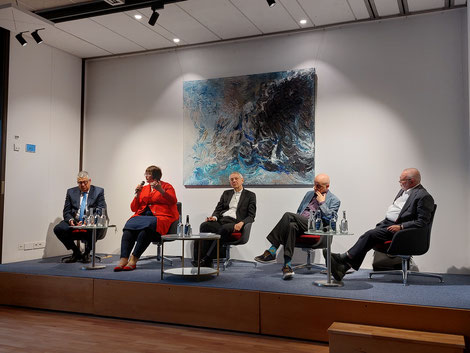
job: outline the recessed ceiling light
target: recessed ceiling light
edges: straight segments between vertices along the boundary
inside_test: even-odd
[[[174,43],[179,43],[180,41],[180,39],[179,38],[175,38],[173,39]]]
[[[134,15],[135,19],[139,20],[142,19],[142,15],[138,14],[136,14]]]
[[[303,25],[307,23],[307,20],[306,19],[302,19],[298,22],[301,22],[299,23]]]

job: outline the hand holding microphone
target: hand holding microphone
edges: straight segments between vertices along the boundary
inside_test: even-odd
[[[145,183],[145,181],[143,181],[138,185],[137,186],[135,190],[135,194],[138,194],[141,190]]]

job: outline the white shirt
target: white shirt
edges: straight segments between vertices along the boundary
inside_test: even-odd
[[[407,190],[403,191],[402,195],[395,200],[393,204],[389,207],[386,213],[386,218],[391,221],[395,222],[397,220],[400,213],[402,209],[409,197],[411,193],[411,189],[412,191],[416,186]]]
[[[243,189],[242,189],[238,192],[234,190],[234,193],[231,200],[229,204],[229,208],[225,213],[224,211],[223,216],[230,217],[234,218],[235,220],[237,218],[236,213],[237,208]]]

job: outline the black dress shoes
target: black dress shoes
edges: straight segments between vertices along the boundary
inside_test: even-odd
[[[90,253],[85,252],[82,256],[81,262],[84,263],[89,263],[91,262],[91,258]]]
[[[351,268],[350,265],[345,262],[342,258],[340,254],[332,253],[331,254],[331,272],[335,280],[339,282],[341,281],[349,269]],[[326,261],[328,262],[326,249],[323,249],[323,255]]]
[[[61,262],[66,263],[74,263],[82,260],[82,254],[80,253],[73,253],[72,255],[62,260],[64,261]]]

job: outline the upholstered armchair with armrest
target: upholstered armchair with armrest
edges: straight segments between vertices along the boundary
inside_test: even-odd
[[[431,219],[429,225],[423,228],[411,228],[401,230],[395,233],[392,239],[377,247],[373,250],[384,252],[387,254],[400,257],[402,260],[402,270],[376,271],[369,273],[369,279],[374,275],[382,274],[389,274],[402,275],[403,279],[403,284],[407,286],[408,277],[413,275],[416,276],[431,277],[436,278],[443,282],[442,276],[435,274],[417,272],[409,270],[412,256],[425,254],[428,250],[430,246],[430,239],[433,220],[437,205],[434,205],[434,209],[431,214]]]
[[[250,263],[255,265],[256,268],[257,263],[253,261],[236,259],[231,258],[230,250],[232,246],[236,246],[246,244],[249,239],[251,231],[252,223],[246,223],[240,232],[233,232],[232,235],[236,240],[222,244],[223,247],[225,247],[225,257],[223,260],[222,265],[223,271],[227,267],[231,266],[235,262],[246,263]]]
[[[159,262],[163,260],[167,262],[168,264],[172,266],[173,264],[173,260],[166,256],[162,257],[161,254],[161,241],[154,241],[153,244],[157,246],[157,253],[155,256],[151,256],[145,257],[145,260],[151,259],[155,259]],[[171,224],[167,234],[177,234],[177,227],[179,220],[176,220]],[[182,202],[177,202],[177,209],[180,216],[181,217],[182,206]],[[182,258],[179,256],[173,256],[171,257]],[[162,235],[163,237],[166,235]]]
[[[315,249],[322,249],[327,248],[327,240],[328,240],[326,235],[322,235],[302,234],[296,238],[295,248],[300,248],[307,253],[306,263],[299,265],[293,266],[292,269],[295,270],[306,268],[309,270],[313,268],[320,270],[324,270],[327,268],[323,265],[317,264],[312,263],[312,254]]]
[[[107,233],[107,229],[103,229],[96,232],[96,241],[104,239]],[[91,232],[92,231],[81,229],[74,229],[72,232],[75,234],[83,233],[85,237],[87,232]],[[85,242],[84,241],[83,239],[77,239],[76,242],[77,247],[80,249],[81,245],[81,241]],[[72,257],[72,255],[68,255],[66,256],[61,258],[61,262],[63,262]],[[95,259],[101,262],[101,257],[97,255],[95,255]],[[92,245],[93,244],[89,245],[92,246]]]

